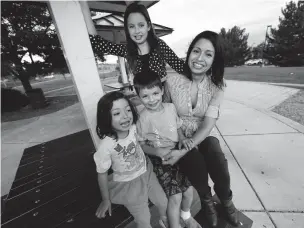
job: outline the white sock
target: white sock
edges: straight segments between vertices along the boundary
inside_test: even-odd
[[[181,209],[181,214],[180,215],[183,220],[186,220],[190,218],[191,216],[190,210],[186,212],[182,210]]]

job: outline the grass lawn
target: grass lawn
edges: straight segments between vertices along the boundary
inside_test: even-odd
[[[231,67],[225,69],[225,78],[233,80],[248,81],[260,82],[279,83],[304,84],[304,67],[286,67],[282,68],[278,67],[264,67],[253,66],[249,67]],[[78,102],[77,96],[56,96],[61,92],[59,91],[55,97],[48,98],[50,105],[44,109],[36,110],[31,109],[31,107],[26,107],[21,110],[16,112],[4,113],[2,115],[1,121],[6,122],[40,116],[55,112],[74,104]],[[280,114],[303,124],[304,115],[303,108],[304,93],[303,90],[296,95],[285,101],[274,109],[274,111]],[[59,88],[68,87],[73,85],[72,78],[68,76],[68,78],[60,80],[51,81],[33,86],[34,87],[42,88],[45,91],[55,90]],[[117,71],[112,72],[105,72],[107,73],[99,72],[101,77],[107,84],[111,81],[113,77],[117,76]],[[136,98],[132,101],[136,104],[140,103]],[[63,93],[68,90],[68,88],[61,91]],[[108,90],[108,87],[103,89]]]
[[[71,95],[73,96],[65,96],[51,97],[47,97],[49,104],[47,107],[40,109],[32,109],[30,105],[27,106],[18,111],[2,113],[1,116],[1,122],[7,122],[19,120],[24,119],[29,119],[29,118],[41,116],[49,114],[60,110],[70,106],[78,102],[78,99],[76,95]]]
[[[225,68],[225,78],[227,79],[245,81],[263,82],[276,83],[287,83],[300,84],[304,84],[304,67],[267,67],[251,66],[246,67],[233,67]]]
[[[304,125],[304,90],[300,90],[300,91],[289,98],[283,102],[279,105],[275,107],[272,111],[277,113],[288,118],[293,120],[303,125]]]

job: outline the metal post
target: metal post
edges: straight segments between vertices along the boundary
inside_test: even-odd
[[[263,59],[264,55],[264,53],[263,55],[265,47],[267,39],[267,36],[268,28],[273,26],[269,25],[268,25],[266,29],[265,38],[265,39],[262,51],[261,55],[262,57],[261,56],[262,60],[262,64],[261,67],[265,66],[264,65],[264,57]]]

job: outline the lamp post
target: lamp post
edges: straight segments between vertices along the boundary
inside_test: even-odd
[[[254,58],[253,49],[253,48],[255,44],[255,43],[256,42],[252,43],[250,47],[251,53],[251,59],[253,59]]]
[[[299,0],[298,3],[298,8],[302,7],[303,5],[304,7],[304,1],[303,0]],[[304,11],[303,9],[302,13],[303,19],[304,17]],[[302,23],[301,21],[302,24],[302,28],[304,25],[304,23],[302,19]]]
[[[264,52],[265,47],[267,39],[267,35],[268,29],[269,28],[273,27],[270,25],[268,25],[266,29],[265,39],[262,51],[261,56],[262,59],[262,63],[261,67],[264,66],[263,52]]]

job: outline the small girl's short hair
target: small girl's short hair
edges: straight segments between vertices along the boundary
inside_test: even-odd
[[[120,92],[116,91],[113,91],[108,93],[101,97],[97,105],[97,123],[96,130],[97,134],[101,140],[102,139],[106,137],[106,136],[113,137],[117,140],[118,138],[117,134],[112,127],[112,119],[111,110],[113,106],[114,101],[122,99],[125,99],[128,103],[131,109],[133,116],[133,124],[137,123],[138,118],[138,114],[135,107],[134,106],[131,102],[125,95]]]
[[[134,76],[134,80],[133,81],[135,90],[138,96],[139,94],[141,89],[143,89],[148,88],[148,89],[152,88],[156,86],[162,89],[162,84],[161,79],[158,75],[158,74],[152,71],[148,70],[147,71],[143,71],[135,74]]]

